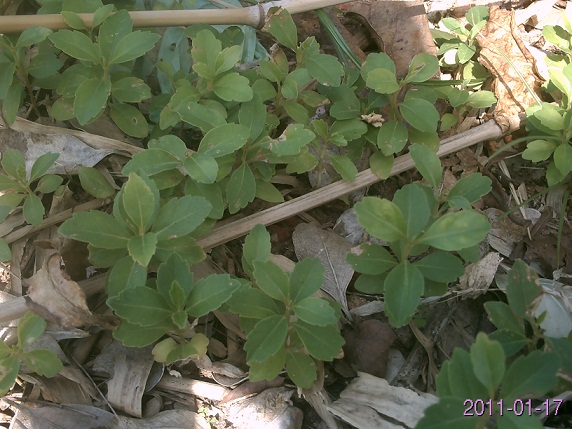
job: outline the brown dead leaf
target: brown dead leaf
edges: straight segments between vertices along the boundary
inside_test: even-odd
[[[350,265],[346,261],[346,257],[353,245],[331,230],[324,230],[315,225],[302,223],[297,226],[292,234],[292,238],[298,260],[301,260],[307,257],[317,257],[321,262],[325,270],[325,281],[322,289],[335,299],[342,306],[342,310],[351,321],[351,316],[347,304],[346,291],[354,272]]]
[[[389,325],[376,319],[370,319],[364,321],[357,325],[355,329],[344,334],[345,341],[344,352],[351,364],[356,370],[364,372],[380,377],[384,378],[386,373],[389,349],[397,337]]]
[[[357,0],[338,6],[342,10],[360,15],[368,23],[370,28],[383,42],[384,50],[395,62],[397,74],[401,76],[406,74],[412,58],[417,54],[424,52],[436,55],[436,49],[430,31],[424,5],[422,0],[394,1],[362,0]]]
[[[28,306],[46,319],[53,321],[64,328],[80,327],[88,325],[103,325],[112,328],[107,324],[91,313],[86,303],[85,293],[77,283],[69,278],[66,272],[61,269],[61,258],[59,254],[54,254],[45,261],[42,267],[28,280],[29,284],[28,295],[26,301]]]
[[[538,95],[540,91],[540,83],[535,71],[535,60],[523,43],[516,25],[513,11],[501,10],[496,5],[490,8],[489,20],[476,39],[481,47],[479,60],[494,76],[493,89],[498,101],[495,112],[501,112],[506,115],[514,115],[522,112],[536,102],[535,96],[528,89],[526,84]],[[504,56],[508,57],[509,61]]]

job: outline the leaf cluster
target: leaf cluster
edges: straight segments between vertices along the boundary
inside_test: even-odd
[[[32,312],[28,312],[20,318],[17,329],[18,342],[10,348],[5,342],[0,341],[0,396],[4,396],[10,389],[14,383],[21,369],[22,362],[26,368],[42,376],[53,377],[63,369],[63,364],[52,350],[42,349],[35,349],[31,347],[36,340],[43,334],[46,328],[46,321],[38,315]]]
[[[253,282],[244,282],[228,303],[229,309],[241,316],[241,328],[247,333],[247,340],[244,347],[247,353],[247,362],[250,367],[250,379],[254,381],[263,379],[272,380],[285,368],[296,385],[303,388],[310,388],[317,376],[316,360],[330,361],[339,354],[343,341],[336,323],[340,316],[340,308],[332,302],[315,295],[324,282],[324,269],[319,260],[310,258],[299,261],[291,273],[285,272],[270,260],[270,237],[263,225],[257,225],[248,236],[245,241],[242,260],[244,269]]]
[[[455,251],[465,259],[478,257],[478,243],[484,239],[490,228],[487,218],[471,209],[471,204],[491,190],[491,180],[477,172],[460,179],[441,202],[434,191],[441,182],[441,166],[438,158],[427,146],[413,145],[409,149],[417,167],[431,187],[417,183],[406,185],[396,192],[393,201],[366,196],[354,206],[359,222],[372,237],[384,241],[390,252],[383,245],[371,243],[361,245],[358,254],[348,254],[347,261],[356,271],[362,273],[354,286],[365,293],[384,294],[385,310],[392,325],[398,327],[407,324],[415,313],[421,296],[441,295],[448,290],[448,284],[457,280],[464,272],[463,261],[450,252]]]
[[[456,348],[450,360],[444,363],[437,379],[437,393],[440,401],[426,409],[425,414],[416,427],[418,429],[463,427],[470,428],[488,427],[493,420],[500,429],[518,426],[533,429],[539,429],[544,426],[534,412],[534,408],[547,412],[541,402],[546,394],[557,387],[560,374],[571,374],[570,355],[572,344],[569,340],[543,337],[533,315],[542,293],[536,274],[519,259],[509,273],[506,290],[508,304],[501,302],[487,302],[485,307],[490,318],[498,329],[490,335],[479,333],[475,342],[468,351]],[[466,415],[467,399],[474,401],[479,399],[488,404],[483,415]],[[528,398],[533,400],[532,410],[525,410],[521,415],[516,407],[512,413],[513,404],[527,402]],[[525,335],[525,323],[529,324],[535,334],[529,340]],[[513,358],[527,343],[529,352]],[[536,349],[542,338],[546,345],[543,349]]]

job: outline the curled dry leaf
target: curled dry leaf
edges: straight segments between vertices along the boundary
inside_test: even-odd
[[[465,270],[465,274],[459,279],[459,288],[468,293],[468,297],[475,298],[480,295],[486,293],[493,280],[500,262],[504,259],[496,252],[490,252],[481,259],[481,260],[474,264],[469,265]]]
[[[346,261],[346,255],[352,249],[352,244],[347,241],[334,232],[329,230],[322,229],[315,225],[309,224],[299,224],[294,231],[292,237],[296,255],[299,260],[309,257],[315,257],[319,259],[324,267],[325,271],[325,281],[322,289],[330,295],[341,305],[343,310],[347,317],[351,320],[351,316],[347,304],[346,291],[354,272],[350,265]]]
[[[41,269],[36,272],[28,281],[29,285],[27,300],[27,306],[48,320],[53,321],[64,328],[80,327],[88,325],[109,325],[91,313],[86,303],[85,293],[77,283],[69,278],[66,272],[61,269],[61,255],[54,254],[46,259]]]

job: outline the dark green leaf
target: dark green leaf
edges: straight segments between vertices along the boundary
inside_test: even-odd
[[[276,265],[269,261],[253,260],[254,274],[254,278],[258,287],[265,293],[275,299],[281,301],[286,301],[289,295],[289,277]]]
[[[244,146],[248,139],[250,133],[247,127],[237,124],[224,124],[212,129],[206,133],[201,142],[198,149],[198,153],[207,155],[216,158],[233,153]]]
[[[49,193],[53,192],[62,184],[63,180],[62,176],[47,174],[49,175],[45,175],[39,180],[35,191],[42,193]]]
[[[0,100],[4,99],[12,83],[13,79],[15,75],[15,62],[6,62],[2,61],[0,69]]]
[[[317,370],[316,365],[313,359],[305,353],[287,351],[286,368],[288,375],[299,388],[311,388],[317,377]]]
[[[75,96],[73,108],[76,116],[80,124],[84,125],[97,117],[104,108],[107,102],[111,88],[111,84],[109,80],[102,80],[99,78],[92,78],[84,81],[78,88]]]
[[[209,202],[202,197],[197,197],[186,196],[179,198],[171,198],[159,211],[152,230],[156,233],[159,240],[165,240],[184,236],[189,234],[202,224],[210,212],[211,206]]]
[[[216,79],[213,85],[213,91],[217,96],[226,101],[247,102],[253,98],[253,91],[247,78],[235,72],[231,72]]]
[[[9,246],[8,242],[3,238],[0,238],[0,261],[5,262],[9,262],[12,258],[12,253]]]
[[[498,341],[502,346],[506,357],[512,356],[520,351],[523,347],[529,343],[528,338],[523,334],[518,334],[512,331],[504,329],[500,329],[490,334],[489,337],[493,340]]]
[[[207,154],[194,152],[196,153],[189,154],[183,163],[185,169],[191,178],[200,183],[211,184],[216,181],[218,170],[218,165],[215,159],[211,156]]]
[[[278,42],[279,43],[295,51],[298,45],[297,28],[288,10],[281,8],[274,8],[269,11],[270,17],[267,26],[268,32],[275,37]]]
[[[151,97],[151,92],[149,86],[141,79],[132,76],[130,77],[126,77],[112,83],[111,92],[113,96],[120,102],[125,103],[136,103]]]
[[[97,45],[90,40],[88,36],[78,31],[73,31],[64,29],[50,35],[49,38],[54,45],[68,55],[79,60],[88,61],[98,64],[101,58],[101,53]]]
[[[464,401],[465,398],[457,397],[445,397],[440,399],[439,402],[430,406],[426,409],[422,418],[417,424],[416,428],[421,429],[476,429],[482,426],[481,423],[483,419],[476,416],[466,416],[464,413],[467,407]]]
[[[241,290],[233,295],[228,303],[231,311],[240,315],[241,317],[255,319],[262,319],[281,314],[274,300],[259,289],[253,288],[249,288]]]
[[[436,251],[413,263],[420,270],[424,277],[434,281],[448,283],[456,281],[464,272],[464,267],[461,261],[455,256],[450,253],[441,251]]]
[[[301,124],[290,124],[285,130],[283,134],[276,140],[271,140],[269,149],[274,153],[281,156],[290,156],[299,154],[303,147],[307,145],[315,138],[315,134],[311,131],[307,129]]]
[[[140,176],[134,173],[130,173],[127,181],[123,188],[122,201],[122,207],[128,219],[131,223],[134,231],[137,231],[140,235],[146,232],[156,218],[158,203],[155,198],[155,193],[149,184],[153,182],[146,181]]]
[[[353,162],[346,156],[342,155],[337,156],[335,155],[330,155],[330,159],[334,168],[342,177],[345,181],[353,182],[358,172],[357,168]]]
[[[182,163],[179,159],[169,152],[158,148],[151,148],[135,154],[129,162],[124,167],[121,174],[128,175],[131,173],[142,171],[148,175],[152,175],[177,168]]]
[[[418,144],[414,144],[409,147],[410,154],[415,163],[416,167],[427,182],[435,189],[437,189],[441,181],[442,171],[441,163],[439,158],[433,150],[427,146]]]
[[[170,317],[172,310],[169,304],[158,291],[149,287],[143,286],[123,290],[120,294],[107,300],[108,305],[116,312],[118,316],[125,319],[131,323],[140,325],[144,327],[152,327],[153,325],[160,324],[166,319]]]
[[[243,252],[242,261],[243,267],[249,276],[252,277],[254,267],[252,263],[256,260],[264,261],[268,259],[271,250],[270,235],[264,226],[265,225],[257,224],[246,237],[243,247]]]
[[[354,206],[359,222],[366,230],[371,235],[382,240],[393,241],[406,237],[406,225],[402,214],[398,206],[388,200],[371,197],[365,197]]]
[[[0,360],[0,395],[4,396],[10,389],[14,383],[18,375],[20,368],[20,362],[17,356],[11,355]]]
[[[229,274],[213,274],[198,281],[191,290],[187,303],[186,308],[187,313],[194,317],[201,317],[218,308],[231,297],[232,294],[239,288],[240,284],[238,280],[230,278]]]
[[[138,138],[146,138],[149,132],[148,124],[142,113],[136,108],[128,104],[120,103],[110,104],[110,116],[114,123],[127,135]]]
[[[489,397],[494,398],[496,389],[499,387],[505,372],[505,357],[503,349],[499,342],[491,340],[483,333],[479,333],[474,344],[470,348],[470,357],[473,367],[473,371],[476,377],[488,390]]]
[[[335,56],[324,54],[318,54],[320,55],[308,57],[304,63],[307,68],[310,75],[317,80],[320,84],[335,87],[340,86],[340,81],[344,73],[343,67]]]
[[[432,224],[421,238],[420,242],[428,244],[438,249],[450,251],[461,249],[477,244],[484,239],[490,228],[489,222],[486,217],[478,213],[471,211],[462,211],[460,212],[450,213],[440,218]]]
[[[42,224],[43,220],[43,217],[45,213],[45,209],[40,198],[34,194],[29,194],[25,200],[23,206],[23,212],[24,218],[26,222],[34,226],[38,226]]]
[[[18,342],[19,346],[23,349],[27,347],[35,341],[42,335],[46,328],[47,323],[43,318],[35,313],[28,311],[19,320],[17,330]]]
[[[337,327],[333,326],[314,326],[298,320],[294,325],[295,330],[304,345],[308,351],[314,358],[325,361],[332,361],[339,353],[344,342]]]
[[[306,258],[296,264],[290,276],[290,283],[289,296],[292,302],[296,303],[306,298],[311,296],[320,289],[324,282],[324,267],[318,259],[314,258]]]
[[[247,334],[247,341],[244,346],[247,353],[247,362],[263,362],[275,355],[282,347],[287,336],[288,328],[287,322],[284,316],[276,316],[269,317],[258,322],[252,331]]]
[[[275,379],[284,369],[286,360],[286,348],[281,347],[276,354],[261,362],[249,362],[249,380],[254,382],[259,381],[266,380],[270,381]],[[242,321],[247,319],[240,319]]]
[[[8,89],[2,101],[2,111],[3,117],[7,124],[9,125],[13,124],[16,119],[17,114],[21,104],[21,101],[24,95],[24,87],[20,81],[14,80]]]
[[[473,370],[473,365],[469,353],[465,350],[457,347],[454,351],[448,368],[449,384],[452,394],[457,397],[465,399],[466,398],[476,399],[481,398],[487,398],[488,392],[481,382],[477,379]]]
[[[501,396],[506,402],[510,402],[518,398],[538,398],[550,391],[556,384],[558,379],[556,374],[560,365],[560,361],[556,353],[544,352],[536,350],[527,355],[518,357],[510,366],[506,372],[501,390]]]
[[[543,291],[538,281],[538,277],[534,271],[530,268],[521,260],[516,260],[508,275],[508,283],[506,288],[506,292],[510,308],[519,317],[524,318],[531,315],[537,300]]]
[[[156,250],[157,241],[157,237],[153,232],[148,232],[142,236],[134,236],[129,239],[127,247],[130,255],[136,262],[143,266],[147,266],[149,263]]]
[[[492,180],[480,173],[474,173],[460,179],[453,187],[450,191],[447,198],[449,199],[458,196],[466,198],[471,203],[479,199],[490,192]]]
[[[249,129],[250,133],[250,139],[253,141],[259,137],[264,130],[266,117],[266,108],[256,93],[250,101],[246,102],[241,105],[238,117],[239,119],[239,123]]]
[[[311,325],[323,326],[335,324],[338,320],[336,313],[331,305],[324,299],[313,297],[310,297],[303,299],[294,304],[293,309],[296,316],[301,320]]]
[[[173,328],[171,324],[165,320],[153,326],[149,326],[142,329],[141,325],[128,323],[126,320],[122,320],[119,326],[113,333],[114,338],[119,339],[126,347],[145,347],[154,343]]]
[[[389,272],[384,284],[385,311],[392,326],[396,327],[400,327],[408,323],[416,310],[421,296],[424,289],[424,281],[423,276],[419,270],[413,265],[407,261],[403,261]]]
[[[405,126],[402,122],[394,121],[389,121],[384,123],[379,130],[377,137],[377,145],[383,154],[387,156],[395,154],[402,150],[405,146],[408,136],[407,128]]]
[[[113,187],[100,171],[92,167],[80,167],[78,170],[78,174],[82,188],[88,192],[88,193],[96,198],[106,198],[114,195],[115,191]]]
[[[111,298],[116,297],[121,292],[126,289],[144,287],[147,277],[147,269],[133,260],[132,256],[125,256],[114,264],[108,275],[106,287],[107,294]]]
[[[484,306],[489,317],[493,324],[500,330],[507,330],[515,333],[519,335],[525,335],[523,321],[515,315],[507,304],[499,301],[488,301]]]
[[[5,172],[10,176],[14,178],[24,179],[26,172],[25,161],[24,157],[20,151],[13,149],[8,149],[3,151],[2,155],[1,164]]]
[[[167,258],[159,267],[157,271],[157,290],[162,294],[165,299],[171,299],[171,291],[175,282],[182,290],[185,297],[183,303],[187,298],[193,286],[193,275],[190,271],[187,262],[178,254],[174,253]]]
[[[25,29],[19,36],[15,46],[17,48],[30,47],[43,41],[51,34],[52,34],[52,30],[44,27],[34,26]]]
[[[256,191],[256,182],[253,174],[248,164],[245,163],[236,169],[231,176],[227,184],[226,193],[226,197],[228,204],[229,213],[234,214],[245,207],[254,200]]]
[[[434,105],[425,99],[409,98],[399,104],[399,110],[404,118],[412,127],[424,132],[435,132],[440,118],[440,116]]]
[[[433,194],[427,187],[417,183],[406,185],[396,192],[393,199],[393,203],[400,209],[405,221],[406,227],[407,237],[412,239],[418,234],[423,231],[429,222],[433,208],[433,201],[429,202],[429,195]]]
[[[95,211],[83,212],[74,214],[72,218],[64,222],[59,228],[59,232],[66,237],[80,241],[89,243],[94,246],[106,249],[118,249],[127,247],[127,242],[130,236],[126,230],[120,223],[107,213]]]
[[[381,274],[396,266],[397,262],[395,259],[386,249],[379,245],[371,243],[361,244],[359,250],[355,253],[349,253],[347,256],[347,261],[355,271],[369,275],[376,275]]]
[[[120,39],[111,51],[109,58],[109,64],[120,64],[137,58],[143,55],[153,48],[155,44],[159,39],[161,35],[145,31],[139,31],[139,30],[126,35]]]

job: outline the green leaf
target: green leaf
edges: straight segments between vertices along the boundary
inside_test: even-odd
[[[146,181],[140,176],[135,173],[130,173],[128,180],[123,187],[122,204],[123,209],[134,230],[141,235],[147,231],[155,219],[157,212],[157,202],[155,198],[155,193],[150,186],[150,182]]]
[[[14,80],[11,85],[10,85],[2,102],[2,111],[4,118],[8,125],[13,124],[16,118],[19,109],[21,104],[21,101],[24,95],[24,87],[22,83],[17,80]]]
[[[99,63],[101,58],[101,53],[97,45],[92,42],[88,36],[78,31],[74,31],[63,29],[49,36],[50,41],[59,49],[69,56],[81,60],[95,63]],[[91,94],[93,97],[94,93]]]
[[[82,188],[91,195],[96,198],[106,198],[115,194],[115,190],[103,174],[95,168],[91,167],[80,167],[78,170],[78,174]]]
[[[94,12],[94,14],[92,24],[92,28],[94,28],[102,24],[111,14],[113,12],[114,6],[113,4],[108,4],[97,8]]]
[[[475,108],[486,108],[490,107],[498,101],[492,92],[484,90],[480,90],[470,94],[468,98],[465,103],[468,106]]]
[[[310,119],[310,114],[307,108],[298,102],[293,100],[282,102],[282,106],[290,118],[292,118],[294,122],[297,122],[301,124],[308,124]]]
[[[469,352],[460,348],[456,348],[454,352],[448,368],[449,384],[452,395],[465,399],[466,398],[482,399],[488,397],[487,389],[482,384],[476,377],[473,368],[473,364]]]
[[[436,132],[440,116],[434,105],[430,102],[424,99],[414,98],[409,98],[399,104],[399,110],[404,119],[414,128],[423,132]]]
[[[205,134],[198,148],[198,153],[210,156],[216,158],[224,156],[233,153],[244,146],[246,143],[250,134],[248,128],[242,125],[236,124],[224,124],[213,128]]]
[[[490,192],[492,180],[480,173],[474,173],[460,179],[449,192],[447,198],[448,200],[453,197],[462,197],[466,199],[471,203],[479,199]]]
[[[146,138],[149,132],[149,126],[143,114],[136,108],[128,104],[120,103],[110,104],[110,117],[119,128],[127,135],[138,138]]]
[[[202,153],[192,153],[184,160],[183,165],[190,177],[200,183],[211,184],[216,181],[218,170],[218,164],[212,156]]]
[[[398,121],[388,121],[381,126],[377,135],[377,145],[383,154],[387,156],[395,154],[399,152],[404,148],[407,141],[408,135],[407,129],[403,123]]]
[[[157,241],[157,237],[153,232],[148,232],[142,236],[134,236],[129,239],[127,248],[132,258],[142,266],[147,266],[149,263],[156,250]]]
[[[407,75],[403,81],[407,83],[415,82],[415,83],[427,81],[437,74],[439,70],[439,63],[437,57],[428,53],[421,53],[414,56],[410,64]]]
[[[540,139],[542,140],[534,140],[528,143],[526,148],[522,154],[522,158],[534,162],[539,162],[547,160],[554,152],[558,146],[557,142],[550,140],[549,141]]]
[[[99,115],[106,105],[111,89],[111,84],[109,80],[102,80],[99,78],[92,78],[84,81],[77,89],[73,106],[74,112],[80,124],[85,125]]]
[[[342,155],[337,156],[335,155],[330,155],[329,157],[335,170],[341,175],[343,179],[350,182],[354,181],[358,172],[357,168],[353,162],[346,156]]]
[[[413,263],[415,267],[417,267],[425,278],[438,282],[443,282],[448,283],[456,281],[464,272],[464,267],[459,258],[449,253],[441,251],[434,251],[420,260]]]
[[[477,429],[482,419],[476,416],[467,416],[463,413],[467,408],[463,397],[441,397],[438,402],[425,409],[424,416],[418,421],[416,428],[421,429]]]
[[[112,83],[111,92],[113,96],[120,102],[125,103],[136,103],[142,101],[151,97],[150,87],[141,79],[130,76],[131,77],[126,77]]]
[[[309,297],[304,299],[303,299],[294,304],[293,309],[296,316],[301,320],[311,325],[323,326],[335,324],[339,320],[333,307],[324,299],[313,297]]]
[[[506,330],[522,336],[525,334],[524,327],[522,319],[518,318],[506,303],[498,301],[488,301],[484,306],[489,318],[496,327],[500,330]]]
[[[421,238],[420,242],[425,243],[442,250],[451,251],[465,248],[477,244],[484,239],[490,228],[489,222],[486,217],[478,213],[471,211],[459,211],[461,212],[449,213],[440,218],[432,224]]]
[[[22,354],[20,355],[24,364],[40,376],[51,377],[56,375],[64,369],[63,364],[53,351],[44,349],[36,349]]]
[[[213,85],[213,91],[217,96],[226,101],[230,101],[245,102],[250,101],[253,97],[253,91],[250,85],[250,81],[246,77],[242,76],[235,72],[231,72],[220,77],[217,77]]]
[[[143,286],[123,290],[120,294],[107,300],[108,305],[116,312],[118,316],[133,324],[137,324],[143,327],[151,327],[154,325],[161,324],[165,319],[169,318],[173,311],[170,305],[158,291],[149,287]]]
[[[293,50],[296,50],[298,43],[297,28],[288,10],[282,8],[277,11],[274,8],[269,11],[270,18],[267,25],[268,32],[281,44]]]
[[[473,371],[476,377],[488,390],[489,397],[493,399],[496,390],[499,386],[505,373],[505,357],[504,352],[500,343],[489,339],[485,333],[478,333],[475,343],[471,346],[470,353],[470,357],[473,367]]]
[[[53,166],[55,162],[59,157],[59,153],[47,153],[37,158],[32,167],[29,181],[31,182],[39,178],[43,175]]]
[[[562,176],[565,176],[572,171],[572,146],[568,142],[564,142],[559,145],[554,152],[553,156],[554,158],[554,163],[556,167],[559,171]]]
[[[5,172],[10,176],[14,178],[25,179],[26,172],[25,161],[24,157],[20,151],[13,149],[4,150],[2,154],[1,164]]]
[[[47,323],[43,318],[35,313],[28,311],[19,320],[17,330],[18,342],[19,346],[23,349],[29,346],[41,336],[45,330]]]
[[[128,323],[126,320],[121,320],[119,327],[113,332],[113,336],[120,341],[127,347],[145,347],[154,343],[159,339],[164,336],[167,332],[173,328],[171,324],[165,321],[162,322],[153,326],[149,326],[142,329],[141,325]]]
[[[45,213],[45,209],[40,198],[34,194],[29,194],[25,200],[23,206],[23,212],[24,218],[26,222],[34,226],[38,226],[42,224],[44,215]]]
[[[218,75],[227,71],[233,68],[240,61],[242,54],[242,46],[238,45],[234,45],[226,48],[221,51],[218,55],[215,62],[215,75]]]
[[[558,378],[556,374],[560,365],[560,360],[556,353],[547,353],[536,350],[525,356],[520,356],[513,362],[507,370],[504,378],[501,390],[501,397],[508,403],[518,398],[537,398],[542,396],[552,389],[556,385]]]
[[[261,180],[256,180],[256,197],[264,201],[275,203],[280,203],[284,202],[284,197],[282,194],[272,183]]]
[[[332,361],[339,353],[344,342],[336,326],[329,325],[327,326],[314,326],[298,320],[294,325],[294,328],[310,355],[317,359],[325,361]]]
[[[283,272],[282,269],[270,261],[253,260],[254,274],[254,278],[258,287],[265,293],[275,299],[281,301],[286,301],[289,295],[289,279],[286,273]]]
[[[213,274],[198,281],[191,290],[187,303],[186,312],[193,317],[201,317],[218,308],[231,297],[231,296],[240,286],[239,280],[231,279],[228,274]]]
[[[397,264],[397,262],[393,256],[384,248],[377,244],[367,243],[361,245],[357,253],[349,253],[346,258],[347,262],[351,265],[354,270],[360,273],[370,275],[376,275],[384,273],[390,269],[394,268]]]
[[[489,8],[484,5],[479,5],[471,8],[467,11],[466,16],[468,22],[473,26],[477,25],[479,22],[488,20],[489,16]]]
[[[250,288],[241,290],[233,295],[228,302],[230,311],[239,314],[241,318],[262,319],[280,314],[278,307],[273,299],[260,290],[255,288]]]
[[[250,135],[250,139],[253,141],[259,137],[264,130],[266,117],[266,108],[259,96],[255,93],[251,101],[245,102],[241,105],[238,117],[240,125],[244,126],[249,129]]]
[[[296,385],[298,388],[311,388],[317,378],[317,370],[316,365],[313,359],[305,353],[288,351],[286,359],[286,368],[288,375]]]
[[[311,131],[307,129],[301,124],[289,124],[282,135],[276,140],[272,140],[270,143],[270,150],[277,155],[282,156],[290,156],[299,154],[303,148],[311,142],[315,138],[315,134]]]
[[[191,233],[200,225],[201,225],[209,214],[211,209],[211,205],[205,198],[201,197],[184,196],[180,198],[171,198],[165,205],[160,208],[155,222],[153,226],[153,230],[156,234],[159,240],[166,240],[184,236]]]
[[[396,70],[395,65],[393,61],[387,54],[382,52],[383,53],[373,53],[368,55],[365,62],[363,63],[361,73],[362,78],[366,81],[370,72],[373,70],[381,68],[386,69],[394,75],[396,74]]]
[[[471,60],[475,54],[476,54],[477,50],[476,46],[472,45],[468,45],[461,43],[458,47],[458,49],[456,55],[457,60],[460,64],[464,64]]]
[[[257,323],[252,331],[248,335],[244,348],[247,352],[247,363],[256,362],[263,362],[275,355],[282,347],[287,336],[288,326],[286,319],[282,316],[276,315],[264,319]]]
[[[290,282],[289,297],[294,304],[311,296],[320,289],[324,282],[324,268],[321,262],[315,258],[306,258],[296,264],[290,275]]]
[[[193,275],[190,271],[187,262],[178,254],[174,253],[167,258],[159,267],[157,271],[157,289],[163,296],[167,300],[172,300],[172,290],[175,283],[180,287],[184,295],[182,299],[182,304],[184,305],[193,286]]]
[[[406,185],[396,192],[393,199],[393,203],[398,207],[403,215],[405,221],[407,237],[411,239],[424,230],[430,220],[434,202],[433,200],[430,205],[428,195],[432,193],[430,189],[418,183]]]
[[[141,152],[134,154],[132,158],[124,167],[121,174],[128,175],[131,173],[142,171],[148,175],[152,175],[177,168],[182,163],[179,159],[171,153],[165,150],[158,148],[150,148]]]
[[[137,58],[143,55],[152,49],[160,38],[160,34],[156,34],[146,31],[139,31],[139,30],[126,35],[120,39],[111,51],[109,58],[109,64],[120,64]]]
[[[49,35],[53,33],[50,29],[44,27],[36,26],[25,28],[25,30],[19,36],[15,46],[16,48],[29,47],[33,45],[38,44],[46,39]]]
[[[371,197],[364,197],[362,200],[355,204],[354,208],[359,222],[366,230],[371,235],[382,240],[393,241],[406,237],[406,225],[402,214],[398,206],[386,199],[382,199]]]
[[[378,68],[370,71],[367,75],[366,85],[378,93],[383,94],[390,94],[394,93],[399,90],[400,87],[396,79],[395,73],[385,68]]]
[[[5,262],[9,262],[12,258],[12,253],[8,243],[4,238],[0,238],[0,261]]]
[[[538,277],[534,271],[530,268],[521,260],[516,260],[508,275],[508,283],[506,288],[506,292],[510,308],[518,317],[525,318],[529,316],[537,303],[537,298],[542,295],[543,291],[538,281]]]
[[[245,163],[236,169],[231,176],[227,184],[226,191],[226,197],[230,214],[236,213],[245,207],[254,200],[256,192],[256,182],[253,174],[248,164]]]
[[[391,174],[393,168],[394,162],[394,158],[392,155],[388,156],[384,155],[381,151],[376,151],[378,152],[373,153],[369,160],[371,171],[377,176],[381,179],[387,179]]]
[[[20,362],[17,356],[11,355],[0,360],[0,395],[4,396],[10,389],[15,382],[19,372],[20,368]]]
[[[324,54],[318,54],[320,55],[308,57],[304,63],[307,68],[310,75],[314,78],[321,84],[333,87],[337,87],[340,85],[340,81],[344,73],[343,67],[335,56]]]
[[[257,381],[267,380],[269,381],[273,380],[281,373],[285,366],[286,358],[286,348],[281,347],[276,354],[261,362],[249,362],[249,380],[254,382]]]
[[[542,34],[546,40],[565,52],[571,52],[571,39],[570,35],[565,29],[560,26],[549,25],[545,25],[542,30]]]
[[[396,327],[400,327],[408,323],[416,310],[421,296],[424,289],[424,280],[421,271],[413,265],[407,261],[403,261],[391,270],[388,274],[384,284],[384,288],[385,310],[392,326]]]
[[[0,64],[2,65],[0,68],[0,100],[4,99],[11,85],[15,75],[15,62],[6,62],[2,61]]]
[[[271,250],[270,235],[263,224],[257,224],[250,232],[247,236],[244,243],[243,248],[242,264],[244,269],[249,276],[252,277],[254,268],[252,263],[257,260],[264,261],[269,258]]]
[[[126,36],[132,32],[132,22],[130,16],[126,10],[122,9],[112,15],[103,22],[99,30],[99,35],[98,40],[102,53],[108,64],[111,55],[118,43]]]
[[[93,211],[89,212],[82,212],[74,214],[72,218],[64,222],[59,229],[59,233],[66,237],[76,240],[89,243],[96,247],[107,249],[117,249],[126,248],[130,235],[122,225],[109,214],[99,211]]]

